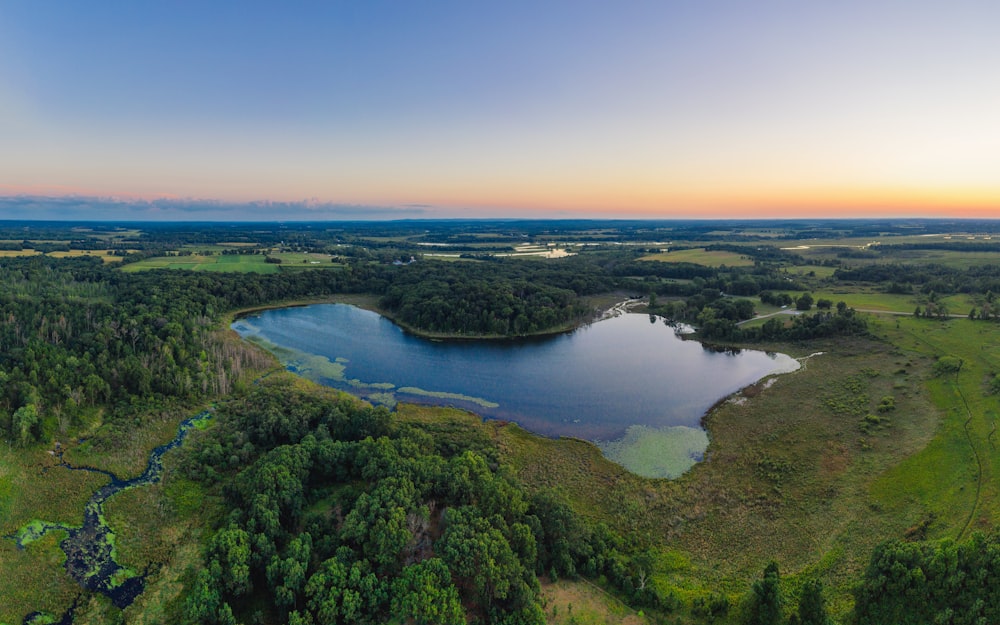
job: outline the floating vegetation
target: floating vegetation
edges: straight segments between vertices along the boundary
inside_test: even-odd
[[[433,398],[467,402],[475,404],[485,408],[497,408],[500,404],[485,399],[456,393],[429,391],[415,387],[402,387],[396,390],[399,393]]]
[[[394,409],[398,402],[394,394],[393,393],[375,392],[367,395],[366,398],[370,402],[383,405],[390,409]]]
[[[702,459],[709,442],[707,434],[704,430],[685,426],[675,426],[659,428],[640,425],[633,425],[628,428],[622,438],[615,441],[597,443],[605,456],[632,472],[644,477],[659,478],[677,478]]]
[[[483,398],[463,394],[428,390],[416,387],[404,387],[396,388],[395,384],[388,382],[367,382],[345,377],[346,364],[350,362],[347,358],[337,357],[333,360],[324,356],[279,346],[261,336],[258,329],[249,324],[236,322],[233,327],[244,334],[244,338],[271,352],[290,371],[319,384],[339,385],[357,392],[366,400],[394,408],[399,401],[396,394],[400,394],[469,403],[488,409],[498,408],[500,404]]]

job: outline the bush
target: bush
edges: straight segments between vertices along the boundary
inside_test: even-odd
[[[939,376],[959,372],[963,364],[963,360],[953,356],[943,356],[938,359],[933,368],[934,374]]]

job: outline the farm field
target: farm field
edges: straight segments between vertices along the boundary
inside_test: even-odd
[[[49,252],[44,255],[54,258],[94,257],[101,258],[104,263],[113,263],[120,262],[123,257],[109,254],[107,250],[72,250],[70,251],[63,251]],[[12,258],[43,255],[42,253],[33,249],[25,249],[23,250],[0,250],[0,258]]]
[[[751,258],[733,252],[717,250],[707,250],[703,248],[688,249],[666,252],[644,256],[639,260],[650,261],[698,264],[713,267],[718,267],[723,265],[735,267],[744,266],[751,266],[755,263]]]
[[[272,254],[271,256],[281,259],[282,263],[267,263],[265,255],[244,255],[240,254],[214,255],[193,254],[185,256],[165,256],[146,259],[123,266],[122,271],[134,272],[152,269],[184,269],[194,271],[209,271],[255,273],[277,273],[285,268],[329,268],[339,266],[332,262],[333,256],[325,254],[311,253],[283,253]]]

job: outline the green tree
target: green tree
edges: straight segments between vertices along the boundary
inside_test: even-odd
[[[217,533],[212,541],[210,549],[213,559],[219,566],[220,578],[228,592],[234,597],[238,597],[249,592],[252,587],[250,576],[250,538],[247,532],[235,525],[231,526]]]
[[[459,509],[449,509],[445,516],[447,527],[437,546],[439,553],[457,577],[470,580],[477,591],[477,598],[483,606],[491,608],[497,604],[521,603],[530,602],[530,591],[525,585],[526,572],[501,531],[494,527],[473,508],[464,507]]]
[[[754,582],[749,597],[744,621],[745,625],[778,625],[782,619],[783,600],[780,588],[780,577],[777,563],[773,561],[766,566],[762,578]]]
[[[266,572],[269,583],[274,592],[275,604],[282,609],[291,609],[297,607],[298,596],[304,585],[312,547],[311,536],[307,531],[290,541],[284,560],[275,554],[268,566]]]
[[[465,622],[464,614],[457,590],[452,583],[450,573],[444,562],[438,558],[431,558],[420,563],[406,567],[393,584],[392,612],[396,615],[412,621],[418,625],[459,625]]]
[[[35,404],[28,404],[16,410],[12,416],[11,425],[12,432],[18,437],[18,442],[23,446],[37,439],[37,427],[39,423],[39,418]]]
[[[831,625],[826,609],[822,583],[818,580],[814,579],[806,582],[803,586],[798,603],[798,617],[800,625]]]

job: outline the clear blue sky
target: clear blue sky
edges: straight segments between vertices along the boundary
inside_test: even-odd
[[[225,203],[276,202],[286,217],[387,216],[625,216],[940,215],[1000,216],[1000,46],[996,42],[1000,2],[726,2],[722,1],[596,2],[56,2],[0,0],[0,196],[33,196],[32,203],[0,202],[0,219],[46,208],[37,197],[84,196],[132,201],[131,215],[142,214],[142,200],[178,198],[148,214],[168,217],[172,206],[210,205],[209,215],[225,217]],[[98,201],[49,205],[46,213],[87,213]]]

